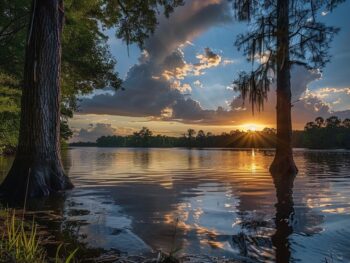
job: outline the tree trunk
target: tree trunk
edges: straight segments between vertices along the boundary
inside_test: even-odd
[[[69,179],[64,173],[61,161],[59,133],[60,121],[60,79],[61,57],[61,36],[63,24],[63,0],[33,0],[32,7],[32,17],[29,25],[25,59],[24,80],[21,107],[21,119],[19,141],[16,157],[7,177],[2,184],[0,189],[1,193],[7,197],[21,199],[25,196],[30,197],[38,197],[47,196],[55,192],[72,188],[73,186]]]
[[[291,108],[291,88],[290,75],[289,46],[289,0],[277,0],[277,106],[276,110],[277,114],[277,133],[276,152],[274,160],[270,168],[270,172],[273,174],[296,174],[298,171],[293,159],[292,144],[292,131]]]

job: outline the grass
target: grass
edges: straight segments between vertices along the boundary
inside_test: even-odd
[[[63,263],[69,263],[74,262],[74,257],[77,251],[76,249],[65,258],[60,258],[60,251],[62,247],[62,244],[57,248],[56,257],[52,259],[48,257],[45,248],[41,244],[42,241],[38,234],[38,225],[33,220],[31,223],[27,223],[24,219],[18,219],[14,210],[0,210],[0,220],[1,224],[0,229],[2,233],[0,239],[0,262],[19,263],[44,263],[48,262]]]

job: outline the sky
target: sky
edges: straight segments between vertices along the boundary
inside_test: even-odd
[[[123,89],[116,92],[107,89],[97,91],[81,99],[79,111],[69,123],[74,132],[73,141],[94,141],[102,135],[121,135],[130,134],[146,126],[156,134],[163,134],[173,136],[180,136],[189,128],[217,134],[237,129],[275,127],[275,108],[276,102],[274,85],[271,89],[263,111],[253,113],[248,102],[243,102],[238,93],[234,91],[232,83],[240,71],[250,69],[250,65],[242,53],[233,45],[238,34],[247,32],[247,25],[235,21],[230,4],[227,0],[186,0],[185,5],[176,9],[169,19],[159,16],[159,23],[154,34],[146,40],[144,50],[140,50],[136,45],[130,45],[128,54],[126,44],[115,38],[113,29],[108,31],[111,54],[117,59],[117,70],[123,79]],[[293,67],[291,76],[293,109],[293,129],[303,129],[306,122],[314,120],[318,116],[328,117],[334,114],[342,118],[350,118],[350,26],[350,17],[347,13],[350,9],[350,0],[331,12],[320,16],[320,20],[328,25],[335,26],[341,29],[332,42],[330,52],[332,59],[322,71],[309,71],[300,66]]]

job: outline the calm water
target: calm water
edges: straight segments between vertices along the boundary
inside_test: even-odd
[[[253,262],[325,262],[350,262],[350,151],[313,151],[295,150],[295,159],[300,171],[294,182],[294,187],[281,187],[273,181],[267,169],[273,158],[273,151],[257,150],[223,150],[219,149],[203,150],[170,149],[92,148],[74,148],[67,151],[63,157],[65,167],[76,187],[58,201],[49,201],[48,206],[60,210],[65,217],[61,227],[69,225],[74,227],[80,240],[89,246],[117,250],[125,253],[134,254],[146,253],[153,249],[171,250],[180,249],[180,253],[199,253],[217,256],[249,259]],[[1,158],[0,163],[0,176],[6,173],[12,160]]]

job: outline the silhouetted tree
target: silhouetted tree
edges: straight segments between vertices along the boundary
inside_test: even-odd
[[[203,130],[199,130],[197,134],[197,138],[205,138],[205,136],[206,136],[204,131]]]
[[[276,130],[272,128],[267,128],[267,127],[263,129],[263,132],[267,134],[276,134]]]
[[[194,129],[188,129],[187,132],[187,137],[189,138],[193,138],[195,136],[196,132]]]
[[[326,127],[329,128],[335,128],[340,126],[341,122],[341,120],[336,116],[332,116],[326,119]]]
[[[325,122],[323,118],[321,117],[317,117],[315,120],[315,122],[319,128],[323,127]]]
[[[199,130],[197,134],[196,141],[197,139],[197,143],[199,147],[205,147],[206,136],[204,131],[203,130]]]
[[[304,130],[308,131],[309,130],[315,129],[319,127],[315,122],[307,122],[305,126]]]
[[[251,72],[242,72],[234,83],[236,88],[244,99],[248,98],[252,105],[253,113],[256,107],[261,111],[272,81],[276,78],[277,92],[277,141],[275,158],[270,168],[271,173],[284,174],[290,174],[297,173],[297,168],[293,160],[292,149],[291,90],[290,73],[292,65],[302,65],[308,68],[321,69],[329,60],[328,50],[330,41],[338,29],[327,26],[317,21],[320,11],[329,11],[345,0],[260,0],[233,0],[237,19],[250,22],[249,31],[238,36],[235,44],[239,49],[243,48],[248,60],[253,63]],[[258,63],[254,66],[256,59]]]
[[[197,132],[193,129],[188,129],[186,135],[188,143],[188,147],[192,147],[193,145],[193,140],[196,133]]]
[[[343,120],[342,125],[346,128],[350,128],[350,119],[348,118],[347,118]]]
[[[147,127],[142,127],[142,129],[138,132],[134,132],[134,137],[138,138],[136,140],[140,142],[143,147],[145,147],[149,145],[149,141],[153,134]]]

